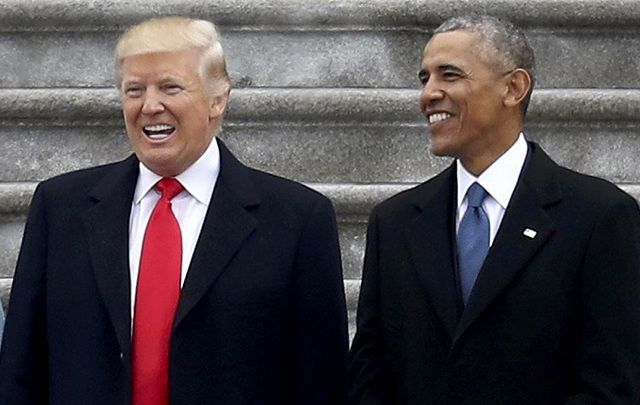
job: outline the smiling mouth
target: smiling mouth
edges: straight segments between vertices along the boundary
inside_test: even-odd
[[[442,113],[437,113],[431,114],[427,116],[428,123],[431,125],[442,121],[452,117],[452,114],[444,112]]]
[[[147,137],[148,137],[152,140],[160,140],[164,139],[168,137],[175,131],[175,127],[167,124],[158,124],[154,125],[143,126],[143,131]]]

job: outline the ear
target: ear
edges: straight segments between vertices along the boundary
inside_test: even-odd
[[[530,90],[532,83],[530,75],[524,69],[518,68],[508,73],[506,77],[507,82],[506,93],[504,99],[505,106],[510,107],[515,107],[521,104]]]
[[[211,98],[211,101],[209,113],[209,119],[216,119],[223,115],[226,109],[227,104],[229,95],[229,90],[223,94]]]

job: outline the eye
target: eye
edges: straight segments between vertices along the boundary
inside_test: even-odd
[[[172,83],[170,83],[163,86],[164,91],[169,94],[175,94],[181,91],[182,90],[182,86]]]
[[[418,78],[422,86],[426,86],[427,83],[430,77],[430,75],[425,72],[421,72],[418,74]]]
[[[442,74],[443,79],[447,81],[453,81],[458,79],[462,77],[462,76],[459,72],[455,71],[444,71]]]
[[[142,92],[142,88],[137,86],[130,86],[125,88],[124,93],[129,97],[137,97],[141,96]]]

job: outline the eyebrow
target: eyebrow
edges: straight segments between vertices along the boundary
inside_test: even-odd
[[[453,71],[461,74],[465,74],[464,70],[455,65],[453,65],[449,63],[445,63],[439,66],[435,69],[439,72]],[[427,76],[431,75],[430,74],[426,69],[421,69],[418,73],[418,79],[422,80],[423,79]]]
[[[163,84],[167,83],[168,82],[181,82],[180,78],[176,76],[172,75],[163,75],[165,76],[161,76],[158,80],[158,83]]]
[[[449,64],[443,64],[441,65],[440,65],[436,68],[440,71],[455,71],[460,73],[464,73],[464,71],[462,69],[455,65]]]
[[[441,72],[446,71],[454,71],[463,74],[465,73],[462,69],[455,65],[451,64],[442,64],[437,66],[437,71]],[[429,74],[426,69],[422,68],[418,73],[418,78],[421,79],[429,75]]]
[[[139,83],[140,82],[136,79],[130,79],[122,81],[121,85],[124,87],[132,85],[138,85]]]

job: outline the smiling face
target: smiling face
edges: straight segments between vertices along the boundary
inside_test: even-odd
[[[121,92],[123,113],[129,139],[139,160],[155,173],[164,177],[173,177],[183,172],[201,156],[207,148],[215,135],[216,124],[221,118],[226,106],[227,96],[209,97],[198,71],[202,51],[192,48],[179,51],[147,53],[129,56],[123,59],[121,67],[122,77]]]
[[[420,107],[427,119],[431,142],[431,149],[434,154],[440,156],[450,156],[460,159],[465,167],[472,171],[483,170],[487,167],[514,142],[518,134],[518,130],[513,130],[509,124],[514,120],[512,108],[506,108],[504,101],[509,92],[508,77],[493,64],[485,60],[490,60],[489,56],[482,58],[478,56],[481,52],[479,36],[473,32],[459,30],[436,34],[428,43],[424,51],[421,71],[419,75],[423,86],[420,98]]]

